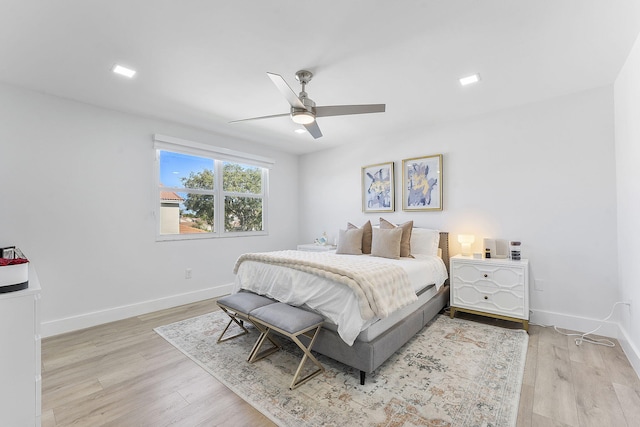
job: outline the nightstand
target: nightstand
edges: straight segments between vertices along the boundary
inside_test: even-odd
[[[451,319],[459,311],[522,323],[524,329],[528,332],[529,316],[529,284],[528,259],[517,260],[503,259],[479,259],[458,255],[450,259],[450,313]]]
[[[297,246],[297,250],[302,251],[307,251],[320,252],[331,251],[336,249],[336,246],[330,245],[320,245],[312,243],[310,244],[301,244]]]

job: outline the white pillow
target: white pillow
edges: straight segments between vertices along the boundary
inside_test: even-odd
[[[439,230],[428,229],[424,228],[418,228],[414,227],[412,233],[410,241],[411,253],[413,255],[423,255],[437,256],[439,247],[440,234]]]

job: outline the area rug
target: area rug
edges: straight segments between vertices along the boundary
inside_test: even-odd
[[[529,335],[521,330],[512,330],[465,320],[439,315],[373,373],[367,374],[366,385],[360,385],[358,371],[323,356],[317,357],[327,370],[293,391],[288,388],[302,353],[294,344],[284,344],[284,349],[252,364],[245,361],[259,334],[254,329],[247,335],[218,344],[217,339],[229,319],[221,310],[208,314],[157,328],[156,332],[245,400],[280,426],[422,426],[437,427],[472,426],[515,427]]]

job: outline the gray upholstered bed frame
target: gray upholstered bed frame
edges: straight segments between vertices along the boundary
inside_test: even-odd
[[[448,280],[436,295],[397,324],[370,342],[356,340],[352,346],[348,346],[339,336],[336,332],[323,328],[320,332],[315,344],[313,350],[356,369],[360,371],[360,383],[364,384],[366,373],[371,373],[376,369],[426,325],[429,321],[449,303],[449,288]],[[448,232],[440,232],[440,247],[442,251],[442,258],[449,271],[449,255]]]

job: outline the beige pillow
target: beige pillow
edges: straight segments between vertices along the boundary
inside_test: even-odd
[[[402,229],[402,235],[400,253],[400,257],[411,257],[411,248],[410,244],[411,236],[413,225],[413,221],[409,221],[402,224],[400,224],[396,227]],[[382,218],[380,218],[380,229],[392,229],[397,226]]]
[[[339,230],[339,236],[338,245],[336,251],[337,254],[343,254],[362,255],[362,245],[363,229],[350,229],[348,230]]]
[[[360,228],[363,230],[362,249],[362,254],[371,254],[372,234],[372,226],[370,221],[368,221]],[[351,223],[347,223],[347,229],[356,229],[359,228]]]
[[[372,243],[371,254],[372,256],[396,259],[400,259],[400,247],[402,236],[402,229],[398,227],[398,228],[389,229],[377,228],[372,230]]]

